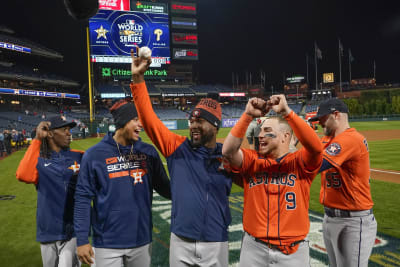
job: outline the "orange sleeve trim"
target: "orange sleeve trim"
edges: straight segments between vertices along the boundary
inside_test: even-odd
[[[36,167],[40,153],[40,147],[42,142],[40,140],[34,139],[25,154],[23,158],[20,162],[16,172],[16,178],[20,181],[27,183],[32,183],[37,184],[38,180],[38,172]]]
[[[71,152],[75,152],[79,153],[84,154],[85,152],[81,150],[71,149],[70,150]]]
[[[249,125],[253,119],[251,116],[245,113],[242,114],[242,115],[231,131],[231,134],[236,137],[242,139],[244,138],[246,132]]]
[[[154,111],[152,106],[145,82],[137,83],[138,84],[131,83],[130,86],[132,94],[138,114],[140,120],[146,133],[163,155],[165,157],[167,157],[174,153],[174,152],[186,139],[186,137],[178,135],[170,131],[162,122],[157,116]]]

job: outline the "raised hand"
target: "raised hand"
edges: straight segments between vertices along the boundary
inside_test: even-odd
[[[48,136],[49,128],[51,123],[47,121],[44,121],[40,122],[36,129],[36,134],[35,139],[37,139],[41,141],[47,137]]]
[[[291,111],[291,110],[288,105],[285,96],[282,94],[278,95],[273,95],[271,96],[269,102],[268,100],[268,105],[270,105],[271,109],[275,111],[275,112],[284,116],[288,115]]]
[[[144,74],[146,70],[147,70],[151,63],[151,58],[145,58],[137,56],[136,57],[133,48],[131,51],[132,64],[131,65],[132,79],[134,83],[139,83],[144,81]],[[140,49],[138,46],[136,55],[139,55],[139,51]]]
[[[270,109],[265,100],[258,98],[250,98],[246,106],[245,113],[255,118],[264,116],[269,110]]]

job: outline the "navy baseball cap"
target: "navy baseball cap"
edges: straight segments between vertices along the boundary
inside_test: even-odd
[[[71,121],[67,121],[65,117],[63,116],[55,116],[51,117],[47,120],[51,123],[49,129],[51,130],[60,128],[68,126],[71,128],[75,127],[77,125],[75,122]]]
[[[315,117],[309,119],[309,121],[317,121],[323,116],[331,114],[336,111],[343,113],[348,113],[348,108],[345,103],[341,100],[336,98],[331,98],[321,103],[319,106],[317,114]]]

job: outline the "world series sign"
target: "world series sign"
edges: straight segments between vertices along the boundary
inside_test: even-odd
[[[169,48],[170,42],[169,31],[168,14],[159,13],[131,12],[108,10],[99,10],[95,17],[91,18],[89,21],[91,52],[91,57],[109,56],[130,58],[130,54],[132,49],[136,50],[136,46],[148,46],[152,51],[152,57],[157,58],[164,58],[166,63],[170,60],[170,52]]]

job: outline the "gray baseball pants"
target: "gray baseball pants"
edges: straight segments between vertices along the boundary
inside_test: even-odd
[[[58,241],[46,243],[42,243],[40,244],[43,266],[44,267],[77,267],[82,266],[77,256],[76,250],[77,246],[76,241],[76,237],[66,241]]]
[[[243,237],[241,251],[240,256],[240,260],[239,267],[267,267],[272,266],[287,267],[300,266],[304,267],[306,266],[310,266],[309,246],[307,241],[301,242],[298,249],[295,253],[289,255],[282,253],[279,249],[275,248],[270,248],[265,244],[258,242],[251,236],[245,232]]]
[[[142,246],[134,248],[122,249],[98,248],[94,248],[95,258],[95,264],[91,267],[122,267],[120,266],[129,267],[149,267],[151,263],[151,253],[152,247],[151,243]]]
[[[323,233],[324,241],[328,254],[330,266],[335,267],[367,267],[369,257],[371,254],[375,240],[377,231],[377,223],[373,214],[365,216],[345,218],[337,217],[330,217],[325,214],[323,222]]]
[[[228,259],[229,250],[228,249],[228,242],[205,242],[192,240],[181,237],[171,233],[170,244],[170,257],[169,261],[171,267],[186,267],[190,266],[203,267],[227,267],[229,262]]]

